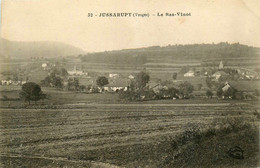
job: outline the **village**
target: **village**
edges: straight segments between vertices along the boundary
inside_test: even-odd
[[[74,64],[69,67],[63,62],[45,61],[44,60],[32,59],[32,63],[24,68],[18,68],[17,71],[2,72],[1,79],[1,85],[8,88],[11,88],[15,86],[21,86],[27,82],[34,82],[45,88],[53,88],[71,91],[91,94],[92,93],[113,93],[124,92],[134,90],[131,86],[135,81],[138,74],[139,73],[143,72],[149,75],[149,79],[141,90],[146,91],[139,94],[139,98],[136,100],[144,100],[159,99],[170,99],[203,98],[212,98],[216,97],[222,99],[256,99],[258,94],[258,87],[247,89],[246,87],[241,89],[240,83],[247,82],[247,83],[259,81],[259,71],[250,70],[245,68],[230,67],[224,65],[223,61],[220,61],[218,67],[194,67],[184,66],[177,72],[172,72],[172,77],[165,80],[158,78],[153,78],[153,74],[146,70],[145,68],[139,72],[131,73],[118,73],[114,72],[106,73],[101,73],[93,71],[89,71],[84,65],[78,65]],[[193,87],[186,96],[177,92],[173,94],[169,92],[172,88],[180,90],[180,85],[186,82]],[[102,84],[97,84],[97,78],[103,77],[108,81]],[[149,92],[152,91],[153,95],[147,96],[147,92]],[[230,92],[230,90],[235,90],[237,93]],[[231,93],[228,95],[224,93],[229,92]]]

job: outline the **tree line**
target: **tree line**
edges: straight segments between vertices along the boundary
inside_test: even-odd
[[[258,58],[257,52],[259,52],[259,48],[250,47],[246,45],[243,45],[238,43],[230,44],[226,42],[222,42],[217,44],[203,44],[181,45],[169,45],[164,47],[156,46],[146,48],[132,49],[114,51],[110,51],[94,53],[90,53],[86,55],[79,55],[79,58],[84,62],[110,63],[117,64],[144,64],[150,62],[148,58],[159,57],[163,60],[165,58],[172,58],[173,62],[176,59],[180,60],[187,59],[197,59],[206,60],[213,59],[215,60],[241,58],[245,58],[249,59],[255,57],[253,58]]]

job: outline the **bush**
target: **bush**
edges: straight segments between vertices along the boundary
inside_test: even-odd
[[[256,119],[260,119],[260,114],[256,109],[254,113],[253,114],[258,118]]]
[[[156,93],[156,98],[159,99],[172,99],[173,97],[177,98],[179,96],[177,96],[179,92],[176,88],[172,87],[168,89],[160,89],[158,93]]]
[[[134,91],[126,90],[128,91],[119,91],[119,97],[120,99],[124,99],[127,100],[132,101],[140,99],[140,96]]]
[[[129,90],[125,91],[119,91],[119,98],[122,99],[128,100],[131,101],[137,101],[150,100],[154,100],[156,98],[156,94],[151,90],[143,91],[145,90],[136,91],[132,91]]]
[[[211,90],[207,90],[206,95],[208,98],[212,98],[213,94],[214,95],[212,91]]]
[[[182,98],[190,98],[192,97],[191,93],[192,93],[194,89],[193,85],[186,81],[185,82],[180,84],[179,87],[179,94],[180,94]]]

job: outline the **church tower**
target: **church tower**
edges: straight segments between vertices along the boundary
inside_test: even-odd
[[[221,60],[219,64],[219,69],[223,69],[224,67],[223,62]]]

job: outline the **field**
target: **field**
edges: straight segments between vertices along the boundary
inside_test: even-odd
[[[43,87],[42,90],[44,93],[48,95],[48,99],[42,101],[38,101],[37,104],[42,104],[47,106],[50,105],[60,105],[73,108],[75,104],[81,105],[96,104],[115,104],[128,103],[132,104],[137,102],[126,102],[125,100],[119,99],[118,93],[102,93],[92,94],[70,91],[60,90],[53,88],[47,88]],[[157,100],[146,101],[142,102],[138,102],[138,104],[147,104],[145,103],[154,104],[198,104],[196,103],[206,102],[210,104],[219,103],[232,103],[241,102],[238,100],[225,100],[217,99],[214,95],[214,99],[207,99],[205,96],[206,90],[202,90],[198,91],[194,91],[193,94],[197,97],[193,99],[173,100],[169,99]],[[3,100],[5,96],[9,99],[5,101],[0,101],[1,107],[9,107],[18,108],[28,106],[28,103],[25,103],[19,100],[19,93],[21,89],[21,86],[0,86],[0,100]],[[244,100],[242,101],[251,103],[251,100]],[[257,99],[253,102],[257,104]],[[198,80],[192,82],[200,82]],[[251,80],[246,82],[252,82]],[[255,84],[258,86],[258,83]],[[246,85],[247,83],[243,84]],[[34,104],[34,102],[31,103]]]
[[[253,122],[257,118],[254,114],[256,108],[249,104],[241,103],[238,105],[232,105],[229,103],[209,103],[205,102],[190,104],[160,104],[156,103],[120,104],[103,104],[75,105],[73,109],[14,109],[4,108],[0,109],[0,142],[1,164],[7,167],[21,167],[25,165],[31,168],[33,163],[39,167],[113,167],[112,165],[128,167],[158,167],[158,163],[161,162],[164,150],[157,151],[156,144],[162,142],[169,137],[173,137],[184,131],[187,125],[192,124],[198,124],[201,126],[210,124],[213,120],[217,120],[225,118],[242,116],[249,119]],[[231,162],[236,165],[243,165],[251,161],[252,150],[245,150],[245,155],[249,157],[247,159]],[[246,147],[238,141],[233,141],[230,145]],[[233,146],[227,146],[226,149]]]

